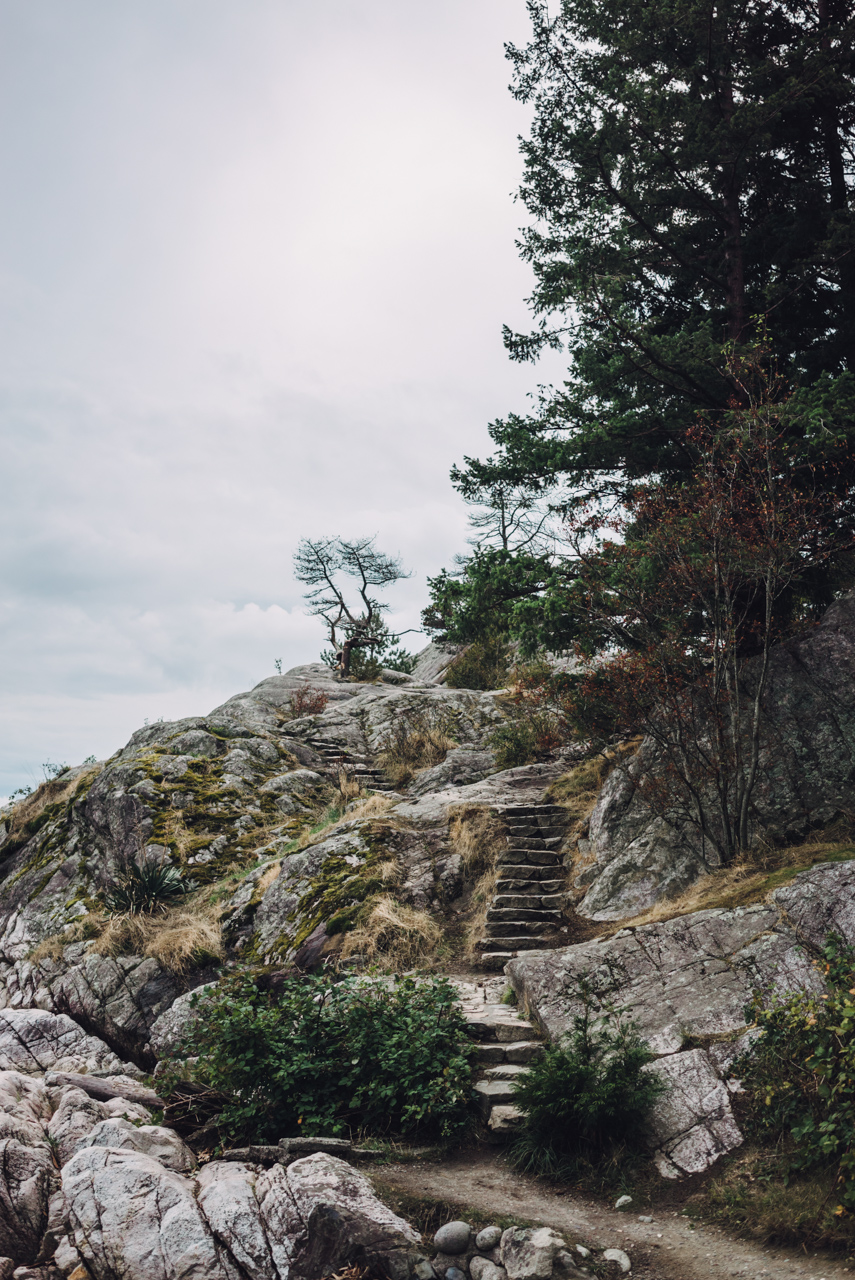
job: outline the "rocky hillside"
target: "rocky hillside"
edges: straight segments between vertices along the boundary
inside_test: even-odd
[[[447,658],[430,645],[412,677],[389,671],[374,683],[339,682],[322,664],[299,667],[228,700],[208,715],[143,727],[109,761],[68,770],[0,817],[0,1090],[16,1097],[0,1135],[7,1192],[0,1196],[0,1249],[17,1265],[54,1262],[68,1273],[85,1257],[95,1280],[137,1275],[68,1242],[91,1237],[107,1184],[123,1185],[129,1161],[149,1160],[144,1178],[183,1215],[201,1212],[212,1275],[255,1276],[250,1264],[224,1264],[215,1217],[250,1194],[259,1212],[311,1214],[311,1192],[290,1183],[299,1174],[206,1173],[187,1201],[191,1153],[159,1126],[145,1149],[138,1144],[142,1084],[193,1017],[189,994],[239,962],[266,969],[311,968],[332,955],[349,964],[442,969],[456,976],[475,1038],[483,1041],[485,1009],[496,1010],[482,1058],[488,1073],[478,1095],[488,1133],[511,1133],[517,1120],[510,1083],[544,1038],[559,1038],[573,1022],[583,976],[601,1004],[622,1006],[637,1020],[670,1087],[653,1116],[649,1143],[662,1174],[670,1179],[701,1170],[743,1141],[731,1108],[731,1066],[745,1042],[744,1006],[754,989],[817,989],[814,959],[832,930],[855,944],[855,851],[839,836],[787,855],[786,844],[849,816],[855,799],[855,600],[837,604],[815,634],[776,651],[755,820],[766,836],[766,862],[719,870],[703,863],[688,833],[645,811],[636,778],[656,764],[648,743],[598,762],[565,752],[512,769],[498,769],[491,741],[506,715],[503,693],[452,689],[440,683]],[[156,914],[132,917],[117,910],[116,895],[140,869],[158,869],[184,890]],[[58,1077],[69,1072],[108,1083],[107,1102]],[[496,1006],[504,968],[519,998],[520,1014]],[[62,1198],[56,1200],[56,1151],[75,1168]],[[406,1224],[383,1220],[413,1264]],[[346,1178],[317,1164],[299,1178]]]

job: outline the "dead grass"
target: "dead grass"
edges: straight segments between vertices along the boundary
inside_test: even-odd
[[[449,840],[454,851],[461,856],[464,873],[468,876],[494,867],[498,854],[504,847],[506,836],[506,826],[493,809],[485,806],[470,804],[449,807]]]
[[[195,904],[186,904],[159,914],[126,914],[106,918],[100,935],[91,943],[89,951],[106,956],[131,954],[154,958],[163,968],[178,974],[202,960],[220,960],[225,956],[218,908],[206,902]]]
[[[378,762],[395,788],[403,787],[420,772],[442,762],[449,751],[458,745],[452,734],[454,725],[448,714],[436,708],[420,708],[401,715],[388,729],[381,749],[378,753]]]
[[[690,913],[715,908],[730,908],[749,905],[761,901],[771,892],[787,883],[800,872],[820,862],[829,861],[846,861],[855,859],[855,846],[851,841],[829,840],[822,838],[825,833],[818,833],[816,837],[800,845],[773,849],[762,847],[752,851],[740,862],[702,877],[677,897],[661,900],[643,913],[614,923],[613,929],[666,921]]]
[[[560,805],[567,810],[569,822],[568,838],[573,844],[587,834],[588,823],[603,784],[611,771],[625,759],[635,753],[642,739],[638,738],[620,744],[615,748],[587,759],[553,782],[546,790],[544,798],[547,802]]]
[[[343,812],[338,806],[328,811],[321,823],[309,828],[304,829],[289,852],[298,852],[325,839],[337,828],[349,822],[377,817],[387,813],[395,801],[380,793],[375,793],[367,797],[347,812]]]
[[[435,962],[442,942],[442,931],[437,921],[427,913],[397,902],[391,895],[385,894],[370,900],[357,927],[346,935],[341,953],[343,958],[356,955],[363,957],[369,964],[385,972],[398,972],[431,965]]]
[[[35,821],[49,806],[67,801],[81,785],[85,785],[101,772],[103,765],[99,763],[78,774],[70,780],[62,776],[48,780],[39,785],[30,795],[25,797],[14,805],[9,816],[10,826],[10,837],[13,837],[24,828],[25,824]]]

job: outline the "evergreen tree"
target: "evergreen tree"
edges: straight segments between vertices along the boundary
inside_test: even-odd
[[[846,451],[855,408],[855,218],[852,208],[855,121],[855,13],[845,0],[564,0],[553,17],[542,0],[528,0],[534,35],[526,48],[509,48],[516,97],[535,108],[531,134],[522,144],[526,170],[521,195],[535,222],[522,233],[521,252],[534,270],[534,332],[504,335],[512,359],[533,359],[547,346],[568,351],[569,375],[562,387],[542,392],[535,414],[494,422],[489,431],[499,450],[488,460],[470,459],[451,479],[469,501],[499,484],[549,493],[557,506],[582,500],[619,501],[631,483],[646,476],[680,477],[697,465],[690,428],[699,412],[714,423],[740,395],[721,352],[755,342],[757,318],[773,344],[771,355],[798,393],[790,404],[794,446]],[[432,620],[462,639],[485,607],[516,629],[556,640],[562,629],[545,623],[554,575],[564,580],[571,568],[547,557],[482,547],[461,574],[434,579]],[[810,587],[816,603],[826,603],[834,587],[827,566]]]

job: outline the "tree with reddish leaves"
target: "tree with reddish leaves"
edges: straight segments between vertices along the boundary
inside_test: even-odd
[[[599,508],[576,513],[565,534],[576,566],[572,608],[587,618],[586,635],[578,648],[584,670],[557,694],[564,715],[584,734],[604,741],[641,731],[657,745],[658,766],[638,782],[652,809],[695,827],[719,864],[731,861],[751,843],[751,799],[757,776],[770,651],[791,626],[792,608],[780,608],[783,597],[793,598],[815,568],[854,554],[848,495],[832,450],[824,461],[793,447],[787,421],[792,395],[771,364],[768,349],[760,343],[746,354],[730,354],[727,370],[736,390],[725,421],[714,425],[701,416],[686,434],[698,460],[692,474],[681,480],[662,480],[635,485],[620,508],[607,515]]]

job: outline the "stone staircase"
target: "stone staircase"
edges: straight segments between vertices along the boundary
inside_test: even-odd
[[[544,947],[546,938],[560,929],[566,898],[566,877],[559,850],[565,832],[566,812],[561,806],[549,804],[505,806],[500,810],[508,828],[507,847],[499,856],[499,878],[495,895],[488,909],[485,936],[479,943],[481,965],[489,969],[500,969],[521,951]]]
[[[477,1108],[490,1140],[500,1142],[513,1135],[519,1123],[520,1113],[514,1102],[513,1081],[527,1070],[528,1065],[543,1054],[544,1046],[534,1025],[520,1015],[515,1008],[490,998],[499,992],[489,992],[487,986],[476,986],[470,983],[457,982],[461,1005],[470,1035],[477,1044],[475,1095]]]
[[[381,770],[374,768],[362,757],[357,757],[339,748],[318,740],[310,741],[312,747],[323,758],[322,771],[336,777],[340,771],[344,771],[356,781],[365,790],[376,792],[390,792],[394,790]]]

